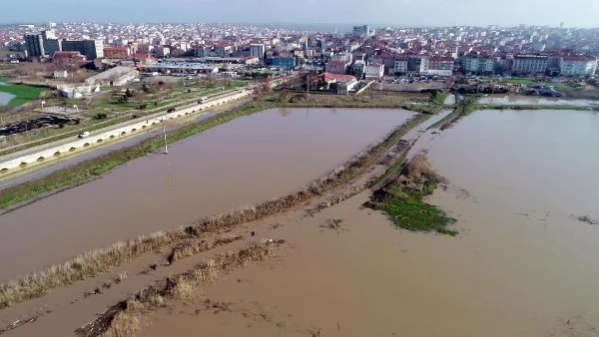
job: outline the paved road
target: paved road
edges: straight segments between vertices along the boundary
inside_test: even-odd
[[[29,148],[0,157],[1,161],[7,160],[38,152],[45,149],[69,143],[73,141],[74,137],[69,137],[56,141],[47,143]],[[123,127],[129,125],[137,123],[142,120],[163,116],[167,114],[166,110],[154,114],[142,117],[143,118],[134,119],[121,123],[96,130],[90,132],[90,135],[94,135]],[[210,97],[206,103],[223,97],[232,95],[240,92],[244,89],[242,89],[227,93]],[[183,109],[197,105],[197,100],[194,100],[193,103],[188,104],[178,107],[178,109]],[[17,145],[17,147],[23,146],[24,144]],[[9,149],[9,148],[2,150],[5,151]],[[40,142],[38,140],[34,142]]]
[[[94,147],[87,151],[66,159],[53,162],[45,166],[33,168],[20,174],[13,175],[0,180],[0,190],[23,183],[27,181],[44,177],[58,170],[75,165],[84,161],[98,157],[110,152],[126,147],[134,145],[159,133],[161,129],[151,129],[151,130],[133,135],[121,141],[108,143],[104,146]],[[47,147],[52,147],[61,144],[71,142],[73,138],[69,138],[59,141],[22,151],[2,157],[3,160],[12,156],[21,156],[26,153],[35,152]],[[217,114],[211,109],[197,115],[195,121],[201,121]],[[90,134],[105,132],[114,128],[119,128],[127,124],[139,122],[139,120],[133,120],[128,122],[95,131]],[[238,90],[226,94],[211,97],[208,102],[214,99],[222,98],[222,96],[234,94],[244,90],[250,90],[254,87],[251,85],[243,89]],[[227,111],[240,106],[244,102],[233,102],[228,104]],[[274,83],[279,84],[289,78],[273,80]],[[190,104],[179,108],[194,106],[197,104]],[[167,114],[163,112],[152,116],[158,116]],[[150,118],[151,116],[147,116],[143,118]]]

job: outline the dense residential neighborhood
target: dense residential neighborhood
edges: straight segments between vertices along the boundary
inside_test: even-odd
[[[142,65],[162,72],[174,70],[164,65],[155,65],[165,59],[178,59],[178,69],[185,68],[184,61],[202,64],[186,66],[194,73],[212,71],[212,64],[220,64],[219,72],[227,69],[222,65],[267,66],[289,70],[304,69],[340,74],[350,74],[359,78],[377,79],[384,76],[409,75],[447,77],[458,71],[465,74],[495,75],[592,77],[597,71],[597,57],[599,53],[599,29],[581,29],[526,26],[508,27],[476,27],[402,28],[384,27],[375,29],[369,25],[355,26],[351,32],[337,33],[298,31],[277,27],[216,24],[139,24],[135,25],[82,23],[76,24],[50,24],[7,26],[0,28],[0,60],[4,62],[50,62],[63,67],[70,66],[78,67],[95,63],[95,67],[120,65],[138,67]]]

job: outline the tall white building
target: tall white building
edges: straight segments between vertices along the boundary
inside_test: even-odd
[[[252,44],[250,47],[250,56],[260,58],[258,59],[263,60],[265,56],[265,45],[263,44]]]
[[[338,54],[332,55],[330,60],[333,61],[341,61],[350,63],[353,61],[353,57],[351,53],[342,53]]]
[[[373,29],[368,25],[363,25],[361,26],[354,26],[353,29],[353,34],[356,35],[366,37],[374,36],[375,34],[375,30]]]
[[[532,74],[545,73],[547,69],[548,65],[548,56],[526,55],[515,55],[512,67],[512,72],[518,74]]]
[[[591,57],[581,56],[565,56],[560,59],[560,72],[562,76],[591,76],[597,71],[598,65],[597,59]]]
[[[365,78],[368,79],[379,79],[383,77],[384,75],[384,65],[382,64],[368,64],[364,69]]]

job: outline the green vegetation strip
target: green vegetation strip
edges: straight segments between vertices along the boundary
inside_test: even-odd
[[[458,235],[458,232],[447,228],[447,225],[454,223],[455,219],[448,217],[445,212],[434,206],[423,201],[424,194],[414,194],[406,193],[396,186],[389,191],[389,196],[382,206],[382,210],[388,215],[393,224],[401,228],[412,231],[433,232],[454,236]],[[432,193],[436,186],[430,185],[426,188],[426,193]]]
[[[21,105],[39,98],[41,94],[47,90],[46,88],[23,85],[13,84],[5,83],[7,84],[0,85],[0,92],[7,93],[16,96],[8,102],[9,106],[13,107],[17,107]],[[3,78],[0,78],[0,81],[3,81]]]
[[[433,100],[434,104],[437,106],[444,106],[445,100],[447,98],[448,94],[441,92],[437,92],[434,97]]]
[[[147,139],[136,145],[114,151],[104,155],[78,164],[69,168],[54,172],[47,176],[36,180],[26,182],[0,191],[0,208],[4,209],[44,195],[79,185],[96,178],[127,162],[154,152],[164,146],[164,139],[162,135]],[[272,107],[267,104],[253,102],[231,111],[217,115],[198,124],[186,126],[168,133],[167,137],[169,142],[175,142],[228,122],[238,117],[248,115]]]
[[[398,177],[390,180],[386,185],[375,192],[366,206],[385,212],[393,224],[397,227],[412,231],[431,232],[455,236],[459,233],[446,227],[449,225],[455,223],[456,219],[451,218],[442,210],[425,202],[423,198],[432,194],[437,187],[438,182],[443,181],[428,162],[424,154],[418,154],[400,167],[393,164],[384,176],[389,178],[393,173],[397,173]],[[395,168],[395,172],[389,170]]]

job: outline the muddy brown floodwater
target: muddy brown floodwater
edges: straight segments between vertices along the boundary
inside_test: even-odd
[[[404,123],[413,113],[403,110],[295,109],[270,110],[240,118],[191,138],[169,146],[169,155],[157,154],[141,158],[115,170],[103,178],[44,199],[0,217],[0,282],[65,260],[79,253],[111,244],[120,240],[159,230],[173,229],[203,217],[242,205],[249,205],[283,195],[306,184],[342,164],[369,145],[382,138],[395,127]]]
[[[144,337],[205,335],[214,336],[465,336],[590,337],[599,335],[599,269],[597,265],[599,228],[576,220],[572,214],[599,218],[599,158],[596,154],[599,141],[599,115],[580,111],[484,111],[476,112],[440,134],[430,132],[423,136],[416,150],[429,149],[429,158],[438,171],[450,181],[449,189],[437,191],[429,200],[457,218],[460,236],[453,237],[414,233],[394,229],[381,213],[359,208],[370,194],[364,193],[311,217],[291,223],[273,232],[259,232],[262,237],[284,238],[292,246],[275,260],[236,271],[205,290],[202,299],[161,310],[148,317],[149,327],[144,330]],[[322,227],[331,219],[342,219],[340,228],[333,230]]]
[[[555,105],[587,106],[599,105],[599,100],[577,99],[565,99],[545,97],[523,96],[515,96],[512,95],[508,96],[486,96],[479,99],[477,103],[484,105]]]

